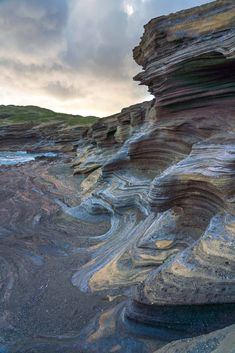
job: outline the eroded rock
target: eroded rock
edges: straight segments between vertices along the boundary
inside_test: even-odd
[[[151,102],[147,102],[124,109],[121,113],[100,120],[85,132],[73,161],[74,174],[85,175],[82,185],[82,202],[78,205],[70,204],[62,199],[56,205],[68,216],[96,227],[100,223],[110,221],[110,227],[101,234],[83,234],[83,243],[89,256],[85,262],[73,268],[72,284],[85,293],[95,292],[110,297],[130,297],[126,301],[101,314],[87,326],[81,334],[60,341],[62,351],[96,352],[119,351],[124,353],[153,352],[172,341],[180,340],[162,349],[171,352],[193,352],[202,346],[202,352],[225,352],[223,348],[230,350],[234,330],[235,290],[235,243],[235,191],[234,187],[235,167],[235,78],[234,74],[235,62],[234,48],[235,40],[235,5],[233,0],[218,0],[207,5],[154,19],[147,24],[140,44],[134,51],[134,58],[144,69],[135,79],[148,86],[155,99]],[[181,342],[181,338],[196,338]],[[230,343],[225,345],[226,336]]]

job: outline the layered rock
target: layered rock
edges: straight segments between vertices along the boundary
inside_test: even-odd
[[[145,353],[158,351],[187,352],[198,350],[202,352],[225,352],[231,348],[234,329],[235,295],[235,243],[235,191],[234,187],[235,167],[235,79],[234,75],[235,59],[234,51],[235,37],[235,3],[231,0],[218,0],[204,6],[155,19],[145,26],[145,32],[140,44],[134,51],[134,58],[144,69],[135,79],[148,86],[155,100],[130,107],[118,114],[102,119],[88,129],[80,142],[76,157],[73,162],[74,173],[83,175],[80,204],[69,203],[61,197],[56,203],[64,215],[92,227],[82,235],[82,247],[77,253],[87,252],[87,260],[74,271],[71,283],[84,293],[95,292],[115,302],[119,300],[123,302],[103,313],[90,323],[79,336],[60,338],[61,351]],[[90,230],[103,222],[110,222],[110,228],[101,234],[93,234]],[[54,343],[38,339],[37,347],[54,347]],[[168,342],[179,340],[164,347]],[[27,342],[30,348],[33,342]]]
[[[234,207],[234,144],[235,140],[233,132],[235,125],[234,117],[235,103],[233,97],[235,88],[233,75],[234,59],[234,34],[235,9],[233,1],[218,1],[201,7],[153,20],[145,28],[145,33],[139,46],[134,51],[135,60],[144,67],[144,71],[135,78],[148,85],[150,90],[156,97],[157,119],[162,120],[163,125],[169,118],[174,119],[175,127],[178,118],[181,122],[181,129],[189,131],[199,142],[194,141],[190,155],[185,159],[165,170],[163,174],[152,181],[148,199],[154,212],[164,212],[173,207],[179,207],[188,233],[196,242],[149,276],[146,282],[140,287],[138,298],[151,304],[197,304],[234,302],[234,265],[232,259],[234,248],[234,229],[233,225]],[[176,135],[180,132],[176,130]]]
[[[164,336],[168,330],[168,340],[211,332],[232,324],[235,298],[234,223],[235,132],[235,79],[234,75],[235,11],[234,1],[219,0],[210,4],[155,19],[145,26],[145,32],[140,44],[134,51],[134,58],[144,69],[135,79],[148,86],[155,99],[147,110],[143,122],[134,129],[131,136],[120,146],[121,141],[115,138],[118,130],[112,117],[113,130],[98,124],[98,133],[93,134],[94,146],[88,159],[84,159],[80,165],[84,168],[90,160],[96,161],[102,157],[93,170],[99,167],[99,175],[93,184],[91,197],[85,192],[84,207],[90,212],[98,213],[107,212],[113,217],[113,227],[96,246],[91,260],[73,276],[73,284],[86,291],[115,290],[128,288],[128,294],[134,301],[129,303],[124,311],[124,324],[128,329],[137,323],[143,327],[144,335]],[[114,339],[114,333],[110,336],[103,326],[102,334]],[[193,308],[198,313],[190,325],[190,318],[194,317]],[[106,151],[112,140],[110,156]]]
[[[56,123],[33,124],[34,123],[16,124],[0,127],[0,150],[17,150],[40,151],[62,151],[64,152],[75,151],[78,145],[88,131],[88,127],[76,126],[78,127],[72,127],[66,126],[66,124],[55,122]]]
[[[111,155],[110,149],[114,153],[134,132],[145,120],[147,113],[151,108],[153,102],[144,102],[123,109],[120,113],[99,119],[95,124],[91,122],[98,119],[94,117],[84,117],[55,113],[49,110],[31,106],[25,107],[1,106],[4,112],[3,114],[0,108],[0,150],[15,150],[24,149],[32,151],[65,151],[63,152],[75,151],[79,145],[81,153],[84,155],[83,160],[88,159],[88,151],[98,147],[105,149]],[[74,167],[79,166],[82,157],[80,155],[74,162]],[[76,168],[75,173],[79,172],[79,168]]]
[[[119,113],[112,116],[101,119],[91,127],[90,132],[91,140],[95,142],[98,146],[106,146],[110,144],[122,144],[128,138],[132,135],[136,128],[145,122],[146,116],[151,108],[153,101],[149,102],[145,102],[138,104],[125,108]]]
[[[105,165],[119,150],[126,140],[136,133],[139,129],[147,120],[154,102],[150,101],[151,102],[145,102],[125,108],[119,113],[114,115],[102,118],[96,123],[92,125],[87,133],[83,144],[79,147],[76,160],[74,158],[73,166],[75,174],[85,174],[93,171]]]
[[[134,57],[137,63],[145,70],[134,78],[142,83],[148,85],[150,92],[156,96],[159,107],[164,107],[173,110],[182,110],[181,103],[186,107],[217,105],[221,107],[234,93],[234,20],[234,4],[232,0],[219,0],[207,5],[151,20],[145,27],[144,35],[139,46],[134,49]]]
[[[98,119],[94,117],[86,117],[56,113],[50,110],[33,106],[14,106],[12,105],[6,106],[0,105],[0,150],[8,150],[15,151],[25,149],[25,150],[44,151],[74,151],[78,145],[88,132],[90,125]]]

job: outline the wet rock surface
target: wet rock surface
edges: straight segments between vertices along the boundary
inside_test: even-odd
[[[74,217],[64,214],[58,204],[60,200],[71,206],[80,204],[78,189],[82,178],[72,176],[72,171],[66,161],[53,161],[46,160],[27,163],[16,167],[0,167],[0,233],[1,245],[0,249],[1,287],[1,323],[0,342],[4,345],[20,340],[24,337],[51,336],[57,337],[69,332],[80,332],[81,328],[97,313],[107,307],[108,303],[107,297],[81,293],[71,284],[71,277],[75,268],[85,263],[90,257],[89,252],[84,248],[87,244],[87,236],[97,236],[109,229],[109,219],[102,219],[95,227],[84,221],[78,220]]]
[[[216,331],[210,334],[201,336],[197,338],[189,339],[175,342],[169,345],[167,345],[163,348],[157,351],[159,353],[181,353],[212,352],[220,352],[233,353],[235,345],[234,330],[234,325],[219,331]]]

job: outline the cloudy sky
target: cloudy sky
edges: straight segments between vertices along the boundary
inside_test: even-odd
[[[132,58],[132,49],[138,43],[143,31],[143,25],[153,17],[209,2],[209,0],[0,0],[0,104],[35,105],[51,108],[56,111],[87,115],[93,115],[104,116],[118,111],[123,107],[149,98],[146,88],[140,86],[131,79],[140,69],[134,62]]]

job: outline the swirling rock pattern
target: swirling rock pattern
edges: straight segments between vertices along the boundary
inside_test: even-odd
[[[9,343],[11,352],[29,352],[31,348],[39,352],[104,352],[139,353],[168,352],[232,352],[233,346],[235,302],[235,207],[235,98],[234,54],[235,36],[235,5],[233,0],[218,0],[207,5],[151,20],[146,26],[140,45],[134,49],[134,59],[144,70],[135,78],[147,86],[156,99],[124,109],[121,113],[102,119],[83,133],[76,156],[71,163],[75,176],[65,180],[63,167],[60,173],[51,169],[39,176],[33,165],[27,168],[27,179],[22,183],[24,168],[17,169],[14,184],[21,190],[15,194],[14,188],[1,192],[8,211],[11,207],[15,212],[3,214],[1,221],[4,249],[1,253],[2,283],[2,302],[6,303],[10,300],[13,286],[20,282],[21,276],[27,276],[28,262],[33,260],[39,265],[48,258],[54,272],[62,262],[66,268],[66,278],[71,280],[73,290],[88,299],[88,306],[94,295],[110,301],[103,306],[109,309],[99,314],[79,333],[73,328],[63,336],[59,329],[47,336],[39,330],[38,337],[19,339]],[[33,235],[35,224],[39,235],[34,242],[29,239],[14,248],[14,257],[10,251],[12,232],[18,232],[17,242]],[[14,318],[5,306],[0,324],[10,333]],[[49,249],[59,255],[57,266],[53,265]],[[41,212],[32,204],[29,189],[34,193]],[[61,252],[69,257],[70,261],[60,259]],[[28,206],[19,212],[19,204]]]
[[[90,211],[96,212],[96,207],[105,209],[119,220],[119,224],[94,251],[93,260],[73,276],[73,283],[83,290],[94,291],[123,288],[125,293],[134,301],[127,304],[123,312],[123,325],[128,329],[147,335],[157,337],[166,335],[169,340],[211,332],[232,324],[235,298],[234,229],[235,125],[234,75],[235,11],[234,1],[219,0],[208,5],[155,19],[145,26],[145,32],[139,46],[134,49],[134,58],[144,69],[135,79],[148,86],[155,99],[145,113],[145,117],[122,146],[117,148],[115,156],[111,151],[111,158],[99,164],[102,171],[91,198],[83,200],[84,204],[94,202],[93,208],[89,206]],[[92,158],[106,152],[105,139],[100,143],[100,135],[94,137]],[[114,334],[103,328],[103,336],[96,340],[101,342],[104,336],[114,339]],[[194,306],[198,314],[194,321],[191,311]],[[103,250],[108,255],[99,258]],[[146,351],[152,351],[150,347],[145,346]],[[213,324],[216,319],[219,326]]]

